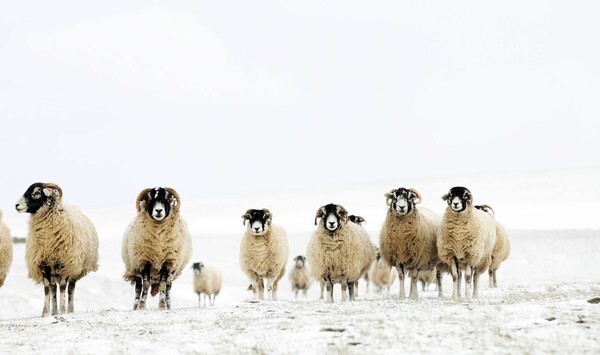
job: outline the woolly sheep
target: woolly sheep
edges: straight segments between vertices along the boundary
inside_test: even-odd
[[[194,292],[198,294],[198,306],[201,306],[202,295],[204,295],[204,305],[205,307],[208,299],[210,306],[214,305],[215,299],[221,290],[222,280],[221,272],[215,268],[210,266],[206,266],[201,262],[196,262],[192,264],[192,269],[194,273],[194,278],[193,282],[194,288]]]
[[[289,276],[292,288],[296,298],[298,297],[298,294],[301,290],[305,298],[311,283],[310,271],[306,261],[306,257],[302,255],[299,255],[294,258],[294,268],[290,271]]]
[[[471,285],[473,289],[472,297],[478,297],[478,281],[480,274],[487,270],[491,263],[492,253],[496,239],[496,227],[494,219],[486,212],[473,208],[473,197],[469,189],[460,186],[451,188],[442,198],[448,205],[443,217],[441,232],[438,239],[438,251],[441,260],[450,266],[453,280],[453,298],[456,300],[460,298],[460,286],[463,269],[465,273],[465,290],[467,299],[471,299]]]
[[[380,250],[382,258],[388,264],[396,267],[398,273],[400,286],[399,295],[401,299],[405,297],[404,279],[406,271],[411,277],[410,298],[418,298],[417,282],[419,273],[423,271],[433,270],[440,262],[436,242],[440,230],[441,218],[437,213],[425,208],[419,208],[415,205],[420,203],[422,199],[419,193],[415,189],[397,188],[385,194],[388,211],[380,233]],[[441,298],[441,274],[438,274],[438,293]]]
[[[352,222],[358,225],[362,228],[364,228],[363,226],[366,222],[365,218],[355,215],[349,215],[348,217],[348,221]],[[367,269],[367,270],[362,277],[366,282],[365,281],[366,287],[366,292],[369,293],[369,269]],[[354,288],[354,293],[355,297],[358,297],[359,290],[358,287],[359,282],[358,279],[355,283]],[[378,250],[377,246],[373,246],[375,251],[375,254],[377,254]],[[322,283],[322,290],[324,286],[324,283]],[[365,232],[366,234],[366,229]]]
[[[313,278],[325,281],[327,289],[327,302],[333,303],[333,283],[341,283],[342,291],[342,302],[350,296],[350,300],[355,300],[354,288],[355,282],[367,271],[373,260],[375,255],[372,243],[363,228],[354,223],[348,223],[348,213],[342,205],[329,204],[319,208],[316,214],[315,223],[320,219],[317,229],[312,236],[307,249],[307,258],[311,266]]]
[[[146,308],[147,295],[150,287],[152,297],[159,293],[159,309],[171,309],[170,293],[173,281],[179,277],[192,255],[192,240],[185,221],[180,214],[181,201],[178,193],[172,188],[155,187],[145,189],[140,192],[136,200],[136,206],[137,214],[127,228],[122,242],[122,258],[125,265],[124,280],[135,286],[135,297],[133,309],[142,310]]]
[[[381,257],[380,253],[378,250],[376,260],[370,268],[369,273],[369,280],[373,283],[376,288],[376,292],[381,292],[385,289],[387,294],[389,294],[389,290],[394,282],[395,278],[398,277],[396,269],[387,264]]]
[[[91,221],[76,208],[63,203],[63,191],[58,185],[51,183],[33,183],[15,205],[16,209],[19,213],[27,213],[31,215],[26,246],[25,258],[30,278],[37,284],[43,283],[45,296],[42,316],[55,315],[59,313],[74,312],[74,295],[76,283],[91,271],[96,271],[98,267],[98,240],[96,231]],[[57,304],[57,285],[60,290],[60,310]],[[66,299],[65,290],[68,294],[68,308],[66,304]]]
[[[2,287],[4,283],[12,262],[13,254],[13,249],[12,240],[9,228],[2,221],[2,212],[0,209],[0,287]]]
[[[504,226],[495,219],[496,229],[496,242],[492,254],[492,260],[488,271],[489,277],[489,288],[497,288],[497,283],[496,272],[502,262],[503,262],[509,257],[511,249],[511,245]],[[475,208],[485,211],[493,217],[495,216],[493,209],[487,205],[476,205]]]
[[[425,291],[429,289],[429,285],[432,284],[436,283],[436,269],[433,270],[420,272],[418,278],[418,279],[421,283],[422,287],[422,291]]]
[[[286,268],[286,264],[288,256],[288,244],[285,230],[281,227],[272,223],[272,215],[267,208],[261,210],[255,209],[250,209],[242,216],[244,225],[248,226],[242,238],[240,252],[240,261],[242,269],[251,281],[254,298],[264,299],[264,279],[266,279],[267,287],[267,294],[269,299],[273,300],[277,299],[278,282],[284,276]]]

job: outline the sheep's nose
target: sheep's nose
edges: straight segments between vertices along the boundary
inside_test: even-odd
[[[399,211],[404,211],[405,207],[403,206],[399,206],[397,207],[401,210]]]
[[[333,227],[335,223],[336,222],[328,222],[330,225],[331,226]]]
[[[459,203],[453,203],[454,207],[458,207]]]
[[[160,214],[163,210],[164,209],[155,209],[156,212]]]
[[[256,227],[254,228],[256,232],[258,232],[260,228]]]

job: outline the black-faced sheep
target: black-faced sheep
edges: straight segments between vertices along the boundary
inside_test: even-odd
[[[292,289],[297,299],[299,291],[302,291],[303,295],[306,297],[309,288],[312,282],[309,268],[306,262],[306,257],[302,255],[299,255],[294,258],[294,266],[288,275],[291,283]]]
[[[333,302],[333,283],[341,283],[342,289],[342,301],[346,300],[349,294],[351,300],[355,299],[354,288],[355,282],[366,272],[373,261],[375,256],[375,252],[372,244],[363,228],[354,223],[348,223],[348,213],[342,205],[329,204],[319,208],[315,218],[315,226],[320,218],[317,229],[313,234],[307,249],[307,258],[311,267],[312,273],[316,280],[325,281],[327,289],[327,302]]]
[[[13,254],[13,244],[9,228],[2,221],[2,212],[0,209],[0,287],[2,287],[4,283],[12,262]]]
[[[488,270],[489,278],[489,287],[493,288],[497,287],[497,281],[496,272],[502,263],[509,257],[511,249],[511,245],[504,226],[495,219],[496,227],[496,242],[492,254],[492,260]],[[493,209],[487,205],[476,205],[475,208],[485,211],[493,217],[495,216]]]
[[[404,280],[405,272],[411,276],[410,298],[418,298],[417,280],[419,272],[431,270],[440,263],[436,243],[440,230],[441,218],[437,213],[425,208],[419,208],[415,205],[420,203],[422,199],[418,192],[413,189],[400,188],[392,190],[385,195],[388,208],[387,215],[380,233],[380,250],[383,260],[389,265],[395,266],[398,273],[400,286],[399,297],[404,299],[405,295]],[[441,275],[439,279],[441,284]]]
[[[382,292],[384,289],[388,295],[389,294],[389,290],[393,283],[396,278],[398,277],[396,269],[393,268],[389,265],[382,259],[379,251],[377,251],[376,261],[371,265],[369,272],[369,280],[375,287],[376,292]]]
[[[496,241],[496,227],[494,219],[486,212],[473,208],[473,199],[471,191],[464,187],[454,187],[441,198],[449,204],[443,216],[441,232],[438,239],[438,250],[440,259],[450,266],[453,280],[453,298],[456,300],[460,298],[460,287],[462,270],[465,270],[465,290],[467,299],[471,298],[471,285],[473,289],[473,297],[478,297],[478,282],[480,274],[486,271],[491,263],[492,252]]]
[[[240,259],[241,267],[251,281],[254,298],[264,299],[264,280],[266,278],[268,298],[272,300],[277,300],[278,281],[284,276],[286,268],[286,264],[288,256],[288,244],[285,230],[281,227],[272,223],[272,215],[268,209],[250,209],[242,216],[244,225],[248,225],[242,239],[240,250]]]
[[[222,276],[220,271],[215,268],[210,266],[206,266],[201,262],[196,262],[192,264],[192,269],[194,273],[194,278],[193,283],[194,287],[194,291],[198,296],[198,305],[201,306],[202,296],[204,294],[204,306],[206,306],[208,298],[210,306],[214,305],[215,299],[220,292],[222,284]]]
[[[45,296],[42,317],[51,314],[74,312],[74,294],[76,282],[92,271],[96,271],[98,267],[98,242],[97,233],[91,221],[76,208],[63,203],[63,191],[58,185],[51,183],[33,183],[15,205],[16,209],[19,213],[27,213],[31,215],[26,246],[25,258],[30,278],[37,283],[43,283]],[[60,310],[57,305],[57,285],[60,289]],[[68,307],[67,309],[65,290],[68,294]]]
[[[124,279],[135,286],[135,297],[133,309],[145,309],[148,291],[151,286],[151,295],[155,296],[159,291],[159,309],[171,309],[170,293],[173,281],[179,277],[192,255],[192,240],[186,224],[180,213],[181,200],[178,193],[172,188],[157,187],[144,189],[138,196],[136,200],[136,206],[137,214],[126,230],[122,245],[122,258],[125,265]]]

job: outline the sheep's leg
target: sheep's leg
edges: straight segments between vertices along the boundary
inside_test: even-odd
[[[319,299],[322,300],[324,299],[324,295],[325,283],[326,282],[322,281],[320,283],[320,295]]]
[[[133,310],[137,310],[140,303],[140,298],[142,291],[142,278],[140,277],[136,277],[135,280],[135,298],[133,308]],[[70,286],[69,284],[69,288],[70,290]]]
[[[150,285],[150,279],[151,265],[148,263],[146,263],[141,273],[142,279],[142,292],[141,297],[138,308],[140,310],[145,310],[146,308],[146,304],[147,296]]]
[[[421,284],[422,291],[425,292],[426,290],[426,282],[424,280],[420,280]]]
[[[44,293],[45,295],[44,300],[44,304],[42,313],[42,317],[48,316],[50,313],[51,292],[52,292],[50,287],[51,283],[50,281],[51,279],[51,270],[49,266],[45,266],[44,268],[43,275]]]
[[[263,300],[264,298],[264,282],[263,278],[259,276],[258,283],[258,299]]]
[[[172,285],[172,281],[168,281],[166,284],[166,300],[167,310],[170,310],[171,308],[171,300],[170,296]]]
[[[305,288],[302,290],[303,296],[305,299],[307,296],[307,288]]]
[[[461,277],[458,262],[459,261],[455,258],[453,263],[451,263],[451,271],[453,282],[453,299],[455,300],[459,300],[460,296],[460,287]]]
[[[294,289],[295,299],[299,298],[298,297],[299,289],[295,288]]]
[[[74,310],[74,294],[77,280],[70,279],[68,283],[67,294],[68,292],[68,312],[73,314]]]
[[[349,300],[351,301],[355,301],[357,294],[358,287],[356,281],[355,283],[349,282],[348,285]]]
[[[159,309],[169,309],[167,298],[167,290],[168,278],[170,271],[170,263],[165,263],[161,268],[160,272],[159,281]],[[170,288],[169,291],[170,294]]]
[[[438,293],[438,297],[441,298],[443,297],[442,284],[442,273],[438,267],[436,270],[436,288]]]
[[[269,300],[273,300],[273,290],[274,278],[270,277],[268,277],[266,278],[267,288],[267,299]]]
[[[473,271],[473,267],[469,264],[467,264],[465,272],[465,296],[468,302],[471,298],[472,293],[471,286],[472,288]]]
[[[359,281],[357,280],[358,281],[354,282],[353,286],[354,288],[354,293],[353,291],[354,297],[358,297]],[[349,287],[350,290],[350,285],[348,285]],[[367,286],[368,288],[368,284],[367,282]],[[352,298],[351,300],[353,300]]]
[[[401,264],[397,264],[396,267],[398,273],[399,281],[399,298],[404,300],[405,296],[405,288],[404,283],[405,273],[404,266]]]
[[[341,301],[344,302],[348,300],[348,288],[349,282],[346,280],[342,280],[341,283]]]
[[[499,287],[497,285],[497,281],[496,274],[497,270],[494,270],[493,273],[493,287],[495,288]]]
[[[58,313],[58,302],[57,298],[58,294],[58,285],[57,280],[55,276],[54,275],[51,279],[51,285],[50,285],[52,293],[52,315],[57,315]]]
[[[418,276],[419,270],[415,268],[415,269],[410,270],[411,283],[410,290],[410,298],[413,299],[418,299],[418,288],[417,284],[418,280]]]
[[[66,313],[66,297],[67,279],[64,279],[62,277],[59,283],[60,293],[60,305],[59,312],[62,314]]]
[[[489,288],[493,288],[494,287],[493,278],[493,272],[491,268],[488,270],[489,282]]]
[[[278,298],[278,284],[285,274],[286,269],[287,268],[283,267],[278,276],[275,278],[272,289],[272,300],[277,300]]]
[[[327,303],[333,303],[333,284],[329,279],[326,284],[327,294]]]

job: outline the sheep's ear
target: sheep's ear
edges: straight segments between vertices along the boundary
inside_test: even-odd
[[[247,221],[250,220],[251,216],[250,211],[251,213],[251,209],[250,209],[245,212],[246,213],[241,216],[242,219],[243,217],[243,225],[245,226]]]
[[[343,206],[339,206],[339,208],[338,212],[340,217],[346,222],[348,221],[348,212]]]
[[[447,193],[442,196],[442,200],[447,201],[449,196],[449,194]]]
[[[410,188],[411,189],[408,189],[410,195],[409,196],[410,199],[412,199],[414,204],[419,204],[422,200],[422,198],[420,194],[414,189]]]
[[[315,225],[319,224],[318,223],[318,219],[320,218],[323,218],[325,212],[324,210],[324,206],[321,206],[318,210],[315,217],[314,224]]]
[[[57,184],[51,183],[45,183],[42,190],[43,194],[47,197],[58,199],[62,198],[63,192],[62,194],[62,190]]]
[[[395,198],[395,192],[397,191],[396,189],[392,189],[392,190],[384,195],[386,198],[386,205],[391,206],[392,203],[394,198]]]

